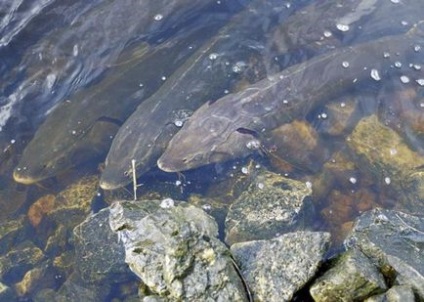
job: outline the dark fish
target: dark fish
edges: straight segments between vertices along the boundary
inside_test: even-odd
[[[420,85],[424,76],[424,71],[413,69],[414,63],[419,65],[423,62],[424,44],[423,24],[421,23],[406,34],[386,37],[351,47],[341,48],[313,58],[306,62],[288,68],[280,73],[261,81],[238,93],[229,95],[216,102],[205,104],[198,109],[172,139],[163,155],[158,159],[158,165],[162,170],[171,172],[187,170],[208,164],[220,162],[244,156],[261,147],[261,137],[281,125],[303,117],[312,109],[333,97],[349,89],[360,89],[362,84],[374,83],[378,84],[390,80],[402,81],[407,85]],[[402,68],[395,67],[397,61],[404,63]]]
[[[58,105],[48,116],[25,149],[19,164],[14,171],[14,177],[16,181],[26,184],[30,184],[55,175],[60,172],[91,159],[105,156],[114,136],[127,117],[132,113],[140,102],[148,97],[159,88],[163,81],[162,77],[169,75],[189,57],[201,44],[203,39],[207,39],[201,28],[187,31],[151,50],[148,45],[135,50],[130,54],[123,57],[117,65],[108,71],[108,76],[102,81],[97,84],[79,92],[73,98]],[[203,29],[213,33],[214,26],[210,25]]]
[[[58,18],[53,14],[45,15],[43,19],[49,29],[43,32],[44,36],[23,53],[16,65],[11,66],[13,70],[0,74],[0,103],[5,113],[0,121],[0,126],[4,125],[10,116],[18,115],[24,112],[25,117],[35,120],[34,124],[38,126],[40,122],[44,120],[46,111],[50,110],[53,106],[79,89],[99,79],[108,66],[112,65],[127,46],[142,40],[156,43],[163,40],[164,31],[168,37],[177,32],[190,21],[190,25],[196,17],[201,16],[208,20],[207,10],[233,11],[238,8],[231,1],[225,0],[218,3],[214,0],[133,0],[105,1],[97,0],[89,1],[59,0],[45,8],[46,13],[55,7],[54,13],[63,13],[62,19],[65,24],[59,27],[54,21]],[[0,55],[5,55],[10,45],[16,52],[10,52],[8,63],[22,52],[21,45],[31,41],[36,41],[34,35],[30,35],[23,41],[9,44],[9,40],[13,41],[14,34],[2,36],[0,32]],[[10,10],[16,5],[18,10],[31,9],[41,9],[39,0],[5,1],[12,2]],[[37,105],[33,106],[33,99],[37,99]],[[7,5],[1,4],[0,11]],[[67,5],[72,8],[66,9],[62,7]],[[44,0],[45,5],[52,0]],[[79,9],[77,15],[73,9]]]
[[[296,5],[287,7],[285,3],[259,0],[255,2],[244,11],[235,16],[218,34],[210,40],[176,71],[154,95],[140,105],[119,131],[114,139],[106,160],[106,164],[99,185],[104,189],[113,189],[129,184],[132,179],[132,160],[135,160],[136,169],[135,174],[139,176],[156,165],[156,161],[165,149],[168,143],[191,113],[207,100],[216,99],[224,95],[226,91],[234,89],[234,84],[242,80],[253,83],[267,75],[267,62],[272,60],[266,54],[265,45],[267,41],[269,30],[277,23],[276,19],[283,19],[295,10]]]

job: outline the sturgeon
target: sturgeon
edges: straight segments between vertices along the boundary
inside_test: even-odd
[[[22,157],[13,174],[15,181],[25,184],[31,184],[50,177],[89,160],[103,160],[118,129],[141,101],[147,98],[163,84],[162,76],[168,76],[178,67],[208,38],[204,31],[212,33],[217,24],[207,26],[202,29],[185,30],[184,33],[153,48],[144,44],[138,48],[133,48],[129,54],[124,54],[119,63],[108,71],[108,75],[100,82],[79,92],[72,98],[61,103],[49,114],[44,122],[37,130],[34,137],[25,148]]]
[[[151,97],[140,105],[118,132],[114,139],[105,163],[105,168],[101,176],[100,185],[104,189],[115,189],[126,185],[132,181],[132,174],[141,175],[156,165],[156,161],[165,149],[168,143],[191,113],[207,100],[215,99],[224,95],[226,91],[234,89],[234,84],[243,81],[253,83],[265,77],[268,71],[268,61],[272,61],[265,49],[270,29],[277,24],[275,19],[283,20],[295,10],[302,3],[288,7],[280,1],[270,1],[256,0],[248,8],[237,15],[200,49],[170,77],[162,87]],[[132,171],[132,160],[135,161],[136,171]]]
[[[252,85],[243,91],[226,96],[218,101],[206,103],[196,111],[169,143],[167,149],[157,162],[160,169],[169,172],[182,171],[246,156],[262,146],[266,134],[279,126],[305,116],[312,109],[322,104],[330,98],[342,93],[349,89],[361,89],[361,84],[375,83],[380,84],[389,80],[405,81],[405,85],[423,85],[424,70],[409,67],[423,63],[424,43],[423,23],[419,23],[406,34],[381,38],[374,41],[338,49],[313,58],[306,62],[290,67],[275,75]],[[403,62],[402,68],[395,67],[397,61]]]

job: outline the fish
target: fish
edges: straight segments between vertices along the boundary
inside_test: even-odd
[[[124,53],[118,64],[108,70],[108,74],[99,82],[82,90],[69,99],[62,102],[49,113],[46,119],[37,130],[33,138],[28,144],[24,150],[21,158],[13,173],[14,181],[25,184],[31,184],[56,175],[84,162],[104,160],[113,138],[120,127],[141,101],[145,100],[163,84],[163,77],[168,76],[177,68],[209,37],[203,31],[213,33],[217,24],[211,24],[202,27],[183,31],[174,38],[170,39],[155,47],[143,43],[138,47],[131,48],[129,53]]]
[[[405,85],[419,86],[424,76],[423,71],[411,68],[409,64],[422,64],[424,49],[424,36],[423,25],[421,21],[405,34],[385,37],[368,42],[336,49],[313,58],[306,62],[295,65],[252,85],[244,90],[204,104],[195,112],[168,144],[167,148],[157,162],[159,168],[167,172],[185,171],[213,163],[218,163],[247,156],[260,149],[268,133],[274,129],[297,118],[306,116],[308,112],[332,98],[348,90],[360,90],[363,84],[366,88],[372,84],[379,85],[390,80],[403,81]],[[397,61],[405,62],[402,68],[395,67]]]
[[[294,5],[287,7],[285,3],[259,0],[254,2],[243,11],[238,14],[188,60],[167,80],[163,86],[147,100],[140,104],[136,111],[131,115],[118,132],[113,141],[105,162],[105,167],[101,176],[100,187],[109,191],[129,184],[132,180],[133,173],[140,176],[156,165],[156,161],[163,152],[171,139],[175,135],[192,112],[206,101],[224,96],[227,91],[231,91],[239,81],[255,82],[265,77],[270,67],[268,63],[272,61],[271,56],[267,56],[265,46],[269,31],[277,23],[272,21],[277,17],[282,20],[293,12],[298,6]],[[132,161],[135,161],[135,171],[132,170]]]

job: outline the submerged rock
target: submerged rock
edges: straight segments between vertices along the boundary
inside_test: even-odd
[[[218,233],[218,227],[215,221],[202,210],[183,203],[177,206],[167,203],[146,200],[141,202],[123,201],[115,202],[110,208],[110,226],[118,235],[124,245],[126,253],[125,261],[129,264],[132,271],[147,285],[151,292],[167,299],[181,301],[247,301],[245,290],[231,259],[229,251],[216,237]]]
[[[125,252],[122,244],[120,244],[118,236],[110,229],[109,222],[109,208],[106,208],[97,213],[89,215],[86,219],[74,229],[74,233],[75,255],[78,260],[75,264],[75,268],[84,282],[89,283],[105,283],[125,281],[132,275],[125,263]]]
[[[411,149],[399,135],[395,131],[379,122],[377,116],[374,115],[364,118],[358,123],[347,141],[348,145],[355,154],[358,159],[358,164],[369,171],[377,180],[382,185],[381,188],[398,197],[397,208],[417,213],[422,213],[424,209],[424,177],[424,157]]]
[[[393,284],[410,286],[414,292],[420,299],[424,299],[424,248],[422,243],[424,242],[424,218],[419,217],[396,211],[380,209],[375,209],[365,213],[358,218],[352,232],[345,241],[345,245],[350,248],[358,249],[361,251],[376,264],[388,280]]]
[[[262,240],[238,243],[231,246],[231,250],[237,263],[239,264],[241,272],[252,292],[254,301],[265,301],[269,302],[278,301],[291,301],[293,295],[307,283],[315,274],[329,246],[330,236],[328,233],[313,232],[296,232],[286,234],[270,240]]]
[[[258,176],[250,185],[246,191],[242,193],[232,205],[226,218],[226,243],[231,244],[238,242],[261,239],[270,239],[281,233],[292,231],[299,228],[304,228],[302,217],[308,214],[311,207],[308,197],[312,192],[309,186],[302,182],[286,178],[274,173],[268,172],[264,172]]]

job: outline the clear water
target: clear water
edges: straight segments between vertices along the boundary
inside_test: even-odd
[[[119,1],[93,0],[89,1],[47,0],[1,0],[0,5],[0,220],[4,225],[21,217],[26,225],[24,234],[0,250],[3,256],[22,242],[31,242],[44,251],[46,244],[46,234],[53,234],[55,225],[30,225],[30,210],[35,201],[50,194],[56,194],[83,176],[100,174],[104,157],[100,157],[36,184],[28,186],[14,182],[12,174],[26,146],[43,121],[54,109],[80,91],[100,84],[113,74],[109,71],[132,58],[132,51],[147,42],[154,48],[195,27],[201,28],[213,23],[213,31],[224,25],[246,4],[243,0],[240,4],[216,3],[210,7],[191,7],[189,12],[175,17],[165,9],[152,10],[148,30],[140,18],[140,10],[148,10],[149,1]],[[370,81],[306,112],[301,118],[319,135],[318,147],[299,155],[305,156],[306,160],[275,152],[273,159],[257,153],[248,158],[206,166],[179,174],[163,172],[156,168],[138,178],[138,195],[194,201],[198,195],[216,199],[229,204],[232,199],[220,193],[237,179],[251,174],[263,167],[311,183],[315,189],[313,199],[318,214],[316,221],[305,223],[317,230],[330,230],[337,248],[358,214],[374,207],[395,208],[412,212],[419,208],[410,197],[404,197],[409,201],[399,204],[398,200],[403,194],[391,168],[387,162],[371,165],[364,161],[359,164],[344,152],[352,130],[361,118],[373,114],[377,114],[382,125],[400,137],[402,145],[385,146],[394,155],[406,148],[420,160],[424,155],[421,122],[424,115],[423,78],[420,63],[424,64],[424,56],[420,56],[422,62],[399,56],[393,68],[406,68],[415,78],[406,73],[380,84],[382,76],[378,70],[370,69]],[[347,13],[331,15],[328,10],[319,11],[307,10],[303,18],[294,19],[297,23],[287,23],[269,34],[267,43],[255,47],[269,49],[269,73],[331,50],[406,32],[421,19],[424,6],[414,1],[364,0],[352,2],[355,6]],[[39,279],[37,284],[19,299],[30,301],[44,287],[58,289],[66,277],[57,273],[55,281]],[[28,267],[19,267],[3,276],[2,282],[11,287],[22,279]],[[92,210],[96,211],[107,205],[102,199],[109,194],[99,189],[93,196]],[[394,160],[394,168],[419,169],[407,160]],[[52,260],[67,249],[72,250],[72,244],[67,244],[60,252],[46,253],[46,257]],[[134,293],[133,283],[116,291],[116,297],[122,297],[125,290]],[[424,51],[423,36],[414,46],[417,53]],[[132,198],[132,188],[130,184],[122,194]],[[343,109],[352,106],[354,113],[346,117]],[[292,44],[283,43],[283,35],[290,35]],[[342,64],[345,72],[349,72],[349,60]],[[334,173],[329,176],[324,173],[323,165]],[[344,1],[327,1],[338,3],[342,12]],[[319,82],[327,76],[322,74],[315,79]],[[315,156],[311,165],[310,152],[316,152]],[[287,9],[295,3],[284,1]],[[347,120],[339,133],[337,126]],[[373,152],[385,152],[377,146]],[[199,40],[207,33],[199,32]],[[45,148],[55,148],[46,142]],[[272,149],[277,142],[267,147]],[[323,3],[318,0],[309,3]],[[174,4],[179,1],[167,1]]]

